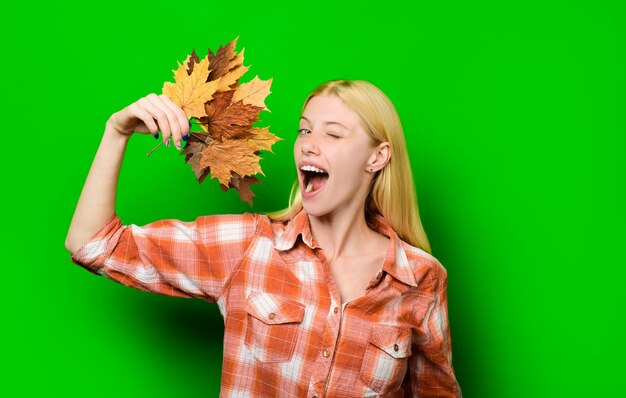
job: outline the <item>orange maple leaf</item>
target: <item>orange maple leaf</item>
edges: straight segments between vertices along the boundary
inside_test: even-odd
[[[236,139],[226,141],[212,140],[206,148],[202,152],[200,163],[202,167],[210,167],[212,177],[218,179],[222,185],[228,186],[231,179],[231,172],[234,172],[241,176],[253,175],[259,173],[263,174],[259,163],[260,157],[255,154],[255,150],[250,146],[246,140]]]

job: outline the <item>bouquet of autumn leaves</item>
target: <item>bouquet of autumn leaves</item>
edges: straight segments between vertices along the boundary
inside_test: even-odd
[[[252,127],[262,110],[270,111],[263,102],[269,93],[272,79],[263,81],[257,76],[248,83],[239,84],[239,79],[250,67],[243,65],[244,51],[236,53],[235,49],[237,37],[231,42],[218,50],[215,55],[209,48],[207,56],[200,60],[195,51],[174,71],[175,83],[165,82],[162,93],[182,108],[188,118],[194,119],[203,131],[192,131],[188,140],[180,155],[185,155],[185,162],[191,165],[193,171],[200,184],[209,173],[213,178],[217,178],[223,191],[233,188],[237,190],[241,199],[251,205],[254,195],[250,189],[251,185],[260,182],[254,175],[258,173],[263,174],[260,164],[259,150],[271,150],[272,144],[281,139],[269,132],[269,127]]]

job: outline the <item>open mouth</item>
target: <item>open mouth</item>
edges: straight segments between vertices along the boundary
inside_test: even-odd
[[[328,172],[324,170],[311,165],[302,165],[300,169],[302,176],[302,180],[304,189],[304,193],[312,195],[316,193],[324,186],[327,181],[329,177]]]

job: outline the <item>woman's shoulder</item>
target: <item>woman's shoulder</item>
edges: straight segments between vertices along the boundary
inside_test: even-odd
[[[260,215],[252,213],[243,213],[239,214],[220,214],[200,215],[193,221],[169,220],[162,220],[159,222],[168,222],[172,221],[183,224],[196,225],[199,229],[204,230],[218,229],[223,230],[229,229],[232,230],[237,229],[256,230],[261,219]]]
[[[184,224],[195,225],[200,229],[205,231],[218,230],[229,231],[244,230],[257,236],[262,236],[273,239],[283,236],[291,235],[298,230],[299,226],[295,219],[283,221],[275,220],[266,214],[245,212],[240,214],[224,214],[204,215],[197,217],[195,221],[190,222],[175,220],[162,220],[158,222],[167,222],[174,221]]]
[[[432,254],[418,247],[412,245],[400,239],[398,239],[400,243],[398,246],[401,250],[398,251],[397,256],[405,257],[405,259],[397,258],[397,261],[405,260],[413,271],[416,280],[420,280],[427,274],[431,275],[440,280],[447,280],[447,270],[438,259]]]

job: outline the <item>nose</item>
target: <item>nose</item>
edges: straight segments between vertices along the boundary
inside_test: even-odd
[[[317,144],[314,139],[310,139],[313,137],[308,137],[308,138],[301,146],[301,150],[302,154],[307,155],[315,155],[319,154],[319,148]]]

